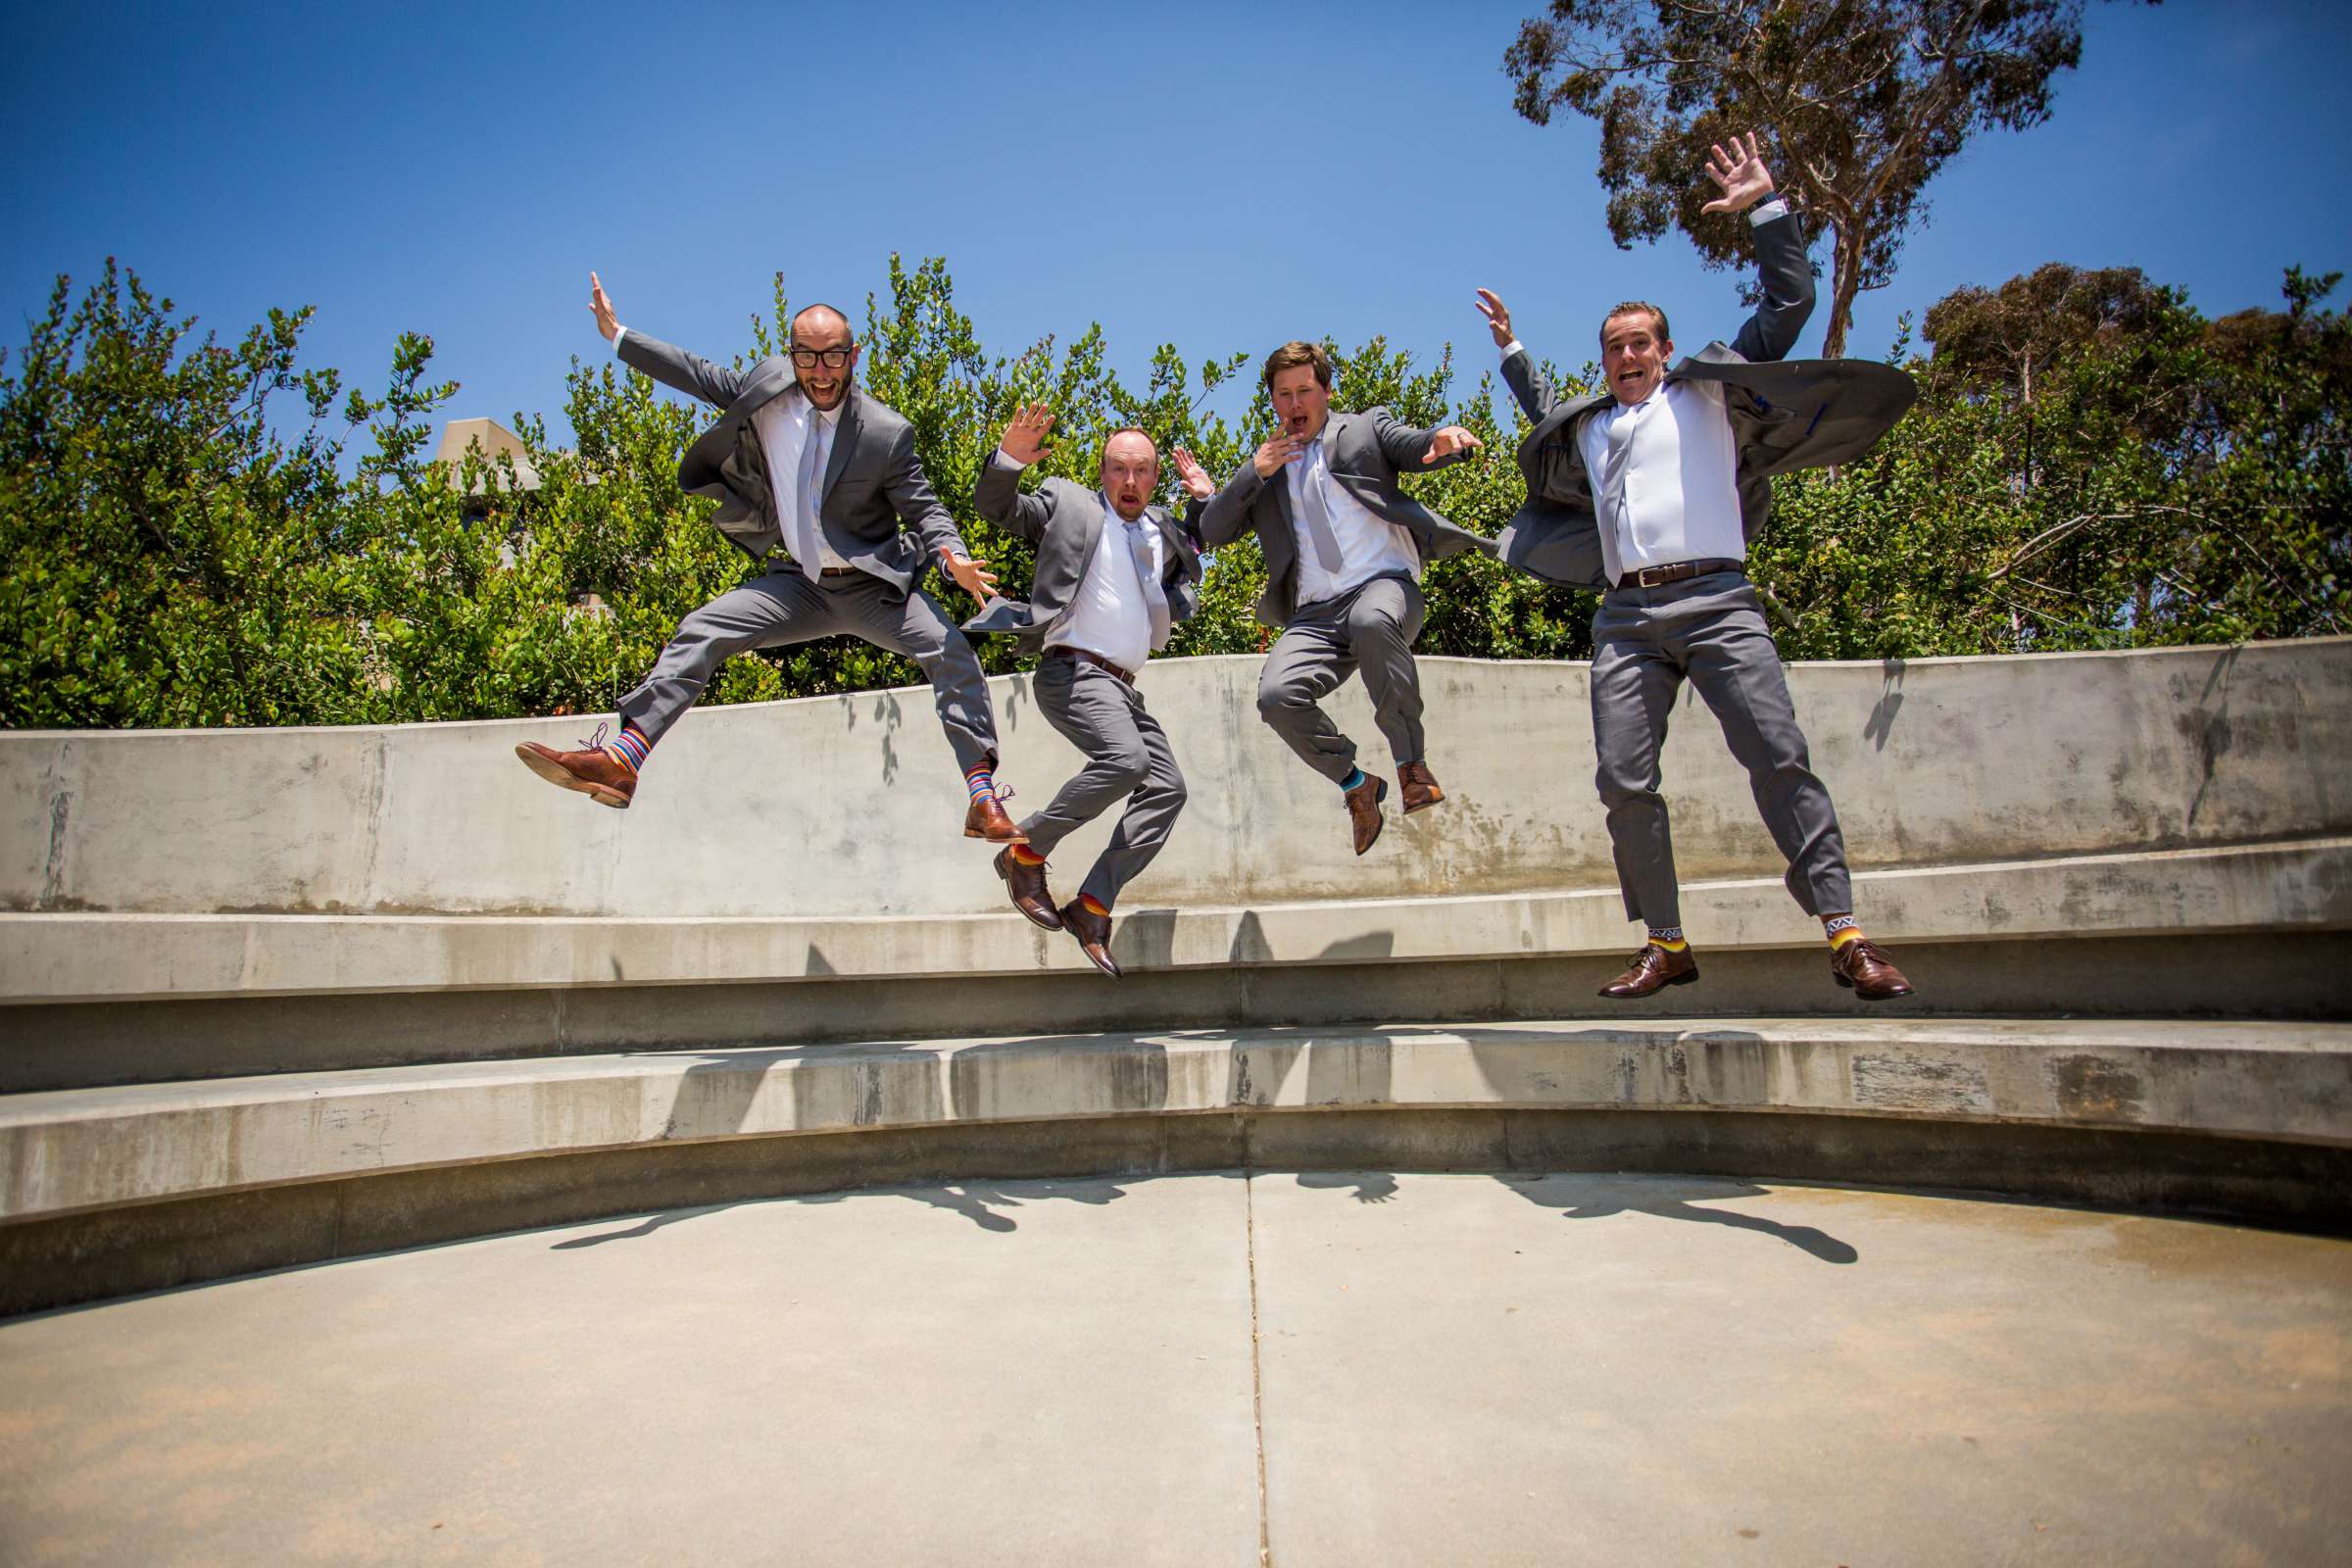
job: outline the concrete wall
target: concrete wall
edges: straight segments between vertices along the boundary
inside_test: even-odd
[[[924,688],[697,711],[656,753],[633,809],[612,812],[537,781],[511,755],[523,738],[568,745],[589,726],[572,720],[255,731],[0,735],[0,910],[51,912],[787,917],[992,914],[1004,908],[986,848],[957,836],[963,794]],[[2152,653],[1796,665],[1791,682],[1818,770],[1833,788],[1858,870],[1948,866],[2332,837],[2352,833],[2352,638]],[[1444,808],[1393,825],[1371,856],[1351,858],[1336,794],[1278,745],[1254,713],[1254,657],[1154,664],[1142,685],[1176,745],[1194,795],[1174,841],[1128,897],[1132,909],[1611,888],[1614,882],[1592,774],[1584,664],[1424,660],[1432,761],[1451,796]],[[1686,882],[1778,876],[1781,866],[1709,714],[1687,697],[1669,740],[1665,767]],[[1036,711],[1025,676],[993,682],[1016,812],[1045,799],[1077,762]],[[1375,767],[1388,768],[1358,682],[1333,705]],[[1109,829],[1100,823],[1055,857],[1070,885]],[[0,992],[29,982],[0,972]]]

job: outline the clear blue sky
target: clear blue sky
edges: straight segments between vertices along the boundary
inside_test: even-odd
[[[587,270],[598,269],[628,322],[723,360],[739,353],[780,269],[795,299],[860,304],[883,285],[887,254],[948,256],[962,307],[994,353],[1103,323],[1115,366],[1135,380],[1156,343],[1173,340],[1190,360],[1324,334],[1349,346],[1379,332],[1426,359],[1453,341],[1473,378],[1494,357],[1468,302],[1475,285],[1498,288],[1538,352],[1581,362],[1599,309],[1635,294],[1666,306],[1686,348],[1738,324],[1732,278],[1703,270],[1679,237],[1621,253],[1606,238],[1590,122],[1533,127],[1512,114],[1499,57],[1535,1],[1165,8],[901,4],[597,6],[13,6],[0,104],[7,155],[0,341],[17,346],[60,270],[86,280],[112,253],[222,335],[237,335],[271,306],[317,305],[305,360],[378,385],[398,330],[429,332],[439,374],[464,383],[450,416],[546,413],[558,434],[567,362],[603,353],[585,307]],[[2046,262],[2138,266],[2211,314],[2275,303],[2285,265],[2352,271],[2352,7],[2339,0],[2176,0],[2159,8],[2093,4],[2082,70],[2059,77],[2053,120],[2037,131],[1982,139],[1939,180],[1893,287],[1862,298],[1851,352],[1882,353],[1900,312]],[[1819,346],[1825,307],[1798,352]]]

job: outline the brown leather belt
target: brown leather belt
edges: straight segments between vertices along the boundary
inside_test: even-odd
[[[820,575],[827,577],[840,577],[856,575],[862,569],[855,566],[843,566],[837,567],[827,566],[820,569]]]
[[[1131,686],[1136,682],[1134,673],[1095,654],[1071,646],[1057,646],[1047,650],[1044,657],[1065,659],[1099,667]]]
[[[1703,575],[1727,571],[1744,573],[1744,564],[1741,561],[1712,558],[1641,568],[1620,577],[1615,584],[1617,589],[1652,588]]]

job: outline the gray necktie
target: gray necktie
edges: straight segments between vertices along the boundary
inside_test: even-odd
[[[1300,495],[1306,529],[1317,559],[1324,571],[1336,574],[1343,568],[1344,558],[1334,530],[1316,466],[1321,447],[1318,439],[1311,442],[1300,460]]]
[[[1626,516],[1626,483],[1631,448],[1638,416],[1635,408],[1620,406],[1606,433],[1606,446],[1599,492],[1602,516],[1619,528],[1627,544],[1632,544],[1630,523]]]
[[[1159,572],[1154,569],[1148,532],[1154,525],[1148,514],[1125,525],[1129,553],[1142,588],[1151,622],[1151,646],[1153,651],[1164,649],[1170,634],[1172,618]]]
[[[796,493],[798,505],[791,550],[806,575],[813,580],[819,576],[822,564],[819,550],[819,517],[821,474],[818,462],[822,421],[812,407],[808,412],[799,469]]]

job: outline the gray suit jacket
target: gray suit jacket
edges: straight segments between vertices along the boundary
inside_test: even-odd
[[[1424,563],[1471,550],[1494,554],[1494,542],[1456,526],[1400,489],[1399,472],[1427,473],[1465,460],[1467,453],[1458,453],[1425,466],[1421,461],[1435,432],[1404,424],[1379,406],[1357,414],[1329,413],[1322,436],[1330,474],[1376,516],[1408,529]],[[1246,462],[1200,514],[1203,544],[1212,551],[1254,527],[1264,553],[1269,582],[1256,607],[1257,617],[1268,626],[1285,627],[1297,609],[1298,557],[1287,478],[1262,479],[1252,462]]]
[[[1718,341],[1674,366],[1666,378],[1723,382],[1739,457],[1738,481],[1743,537],[1752,541],[1769,516],[1774,473],[1850,462],[1866,454],[1917,400],[1913,377],[1893,367],[1853,360],[1776,363],[1791,348],[1814,304],[1813,278],[1797,221],[1792,215],[1757,226],[1755,234],[1765,299],[1729,347]],[[1495,541],[1506,564],[1553,583],[1582,587],[1607,587],[1594,503],[1578,437],[1585,419],[1615,401],[1606,392],[1561,402],[1524,348],[1503,361],[1503,377],[1535,425],[1518,451],[1529,499]]]
[[[1098,494],[1064,478],[1048,477],[1033,494],[1019,491],[1020,466],[993,452],[983,466],[976,488],[976,508],[983,517],[1038,547],[1031,598],[1025,602],[994,597],[961,628],[968,632],[1010,633],[1022,654],[1042,652],[1048,633],[1071,612],[1101,539],[1106,514]],[[1161,582],[1174,623],[1188,619],[1198,609],[1201,574],[1199,550],[1189,530],[1161,506],[1152,505],[1145,514],[1160,532],[1165,560]]]
[[[846,562],[909,593],[943,546],[969,555],[948,512],[936,498],[915,454],[912,428],[904,417],[854,385],[840,415],[821,491],[820,523],[827,542]],[[764,358],[747,371],[726,368],[631,329],[620,339],[620,360],[670,386],[722,409],[720,419],[691,444],[679,467],[679,480],[686,492],[718,500],[711,523],[755,559],[763,559],[783,542],[764,457],[752,415],[795,386],[791,363],[783,355]]]

